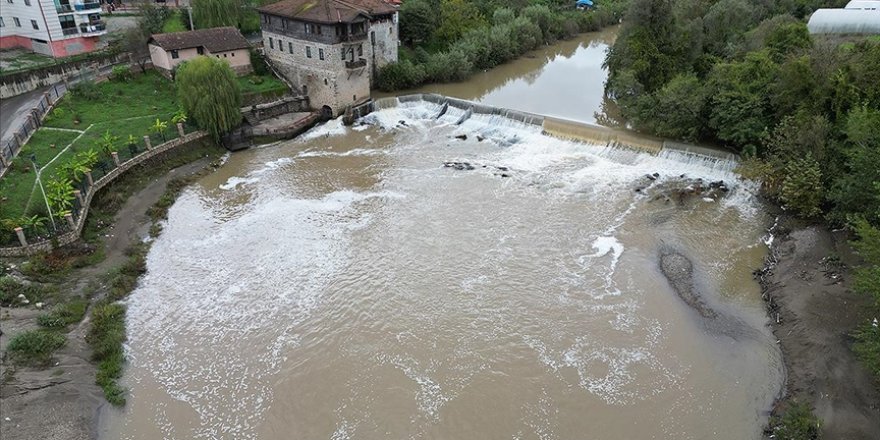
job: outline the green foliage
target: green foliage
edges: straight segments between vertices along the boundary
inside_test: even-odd
[[[202,128],[208,131],[214,139],[219,141],[220,137],[238,125],[241,119],[240,107],[242,102],[240,87],[235,74],[227,63],[212,57],[199,56],[182,64],[176,78],[179,98],[187,114]]]
[[[425,78],[425,72],[423,67],[415,65],[407,59],[402,61],[388,64],[379,69],[377,82],[377,86],[380,90],[391,91],[411,88],[421,84]]]
[[[639,104],[640,110],[636,125],[641,128],[647,128],[651,131],[661,136],[691,140],[696,140],[706,124],[705,109],[707,98],[707,90],[695,75],[679,75],[674,78],[661,89],[650,95],[645,95]]]
[[[441,41],[453,41],[457,39],[467,31],[471,29],[475,29],[487,25],[487,22],[480,12],[473,3],[462,0],[441,0],[440,5],[440,24],[433,34],[434,38]]]
[[[184,123],[188,120],[186,113],[183,109],[179,109],[172,117],[171,122],[175,124],[180,123]]]
[[[12,337],[7,347],[7,353],[11,362],[16,365],[35,366],[44,366],[49,364],[54,352],[65,345],[66,339],[64,335],[54,332],[43,330],[33,330],[20,333]]]
[[[437,12],[435,7],[430,0],[410,0],[403,3],[399,9],[399,30],[401,40],[410,44],[428,41],[437,29],[440,22],[440,16]]]
[[[499,8],[494,11],[493,16],[492,22],[496,25],[500,25],[507,24],[513,21],[516,17],[514,11],[508,8]]]
[[[51,311],[42,314],[37,318],[37,322],[40,326],[52,329],[65,329],[67,326],[81,321],[86,312],[88,305],[88,300],[81,298],[77,298],[69,302],[55,306]]]
[[[88,80],[82,80],[72,86],[70,90],[73,97],[83,99],[89,101],[97,101],[103,98],[103,95],[102,91],[94,81],[86,79]]]
[[[166,140],[165,131],[167,130],[168,124],[166,121],[162,121],[157,117],[155,121],[150,128],[151,131],[162,136],[163,140]]]
[[[117,303],[105,303],[94,306],[91,315],[91,327],[85,339],[93,349],[92,359],[98,363],[98,370],[96,374],[96,383],[103,389],[106,398],[111,404],[119,406],[125,404],[124,390],[118,385],[117,381],[122,375],[122,367],[124,363],[123,344],[126,339],[125,330],[125,307]]]
[[[249,50],[250,61],[255,74],[261,76],[267,75],[271,73],[271,72],[263,54],[253,49]]]
[[[820,164],[808,153],[806,157],[791,160],[785,167],[784,178],[780,194],[780,199],[786,207],[801,216],[810,217],[816,216],[821,212],[820,205],[823,199]]]
[[[147,35],[162,33],[166,22],[173,14],[172,10],[164,6],[158,6],[153,2],[141,2],[138,7],[139,8],[140,18],[137,26],[146,31]]]
[[[119,137],[112,134],[108,128],[101,137],[95,142],[95,146],[101,151],[108,157],[110,156],[112,152],[116,152],[118,149],[116,144],[119,140]]]
[[[880,225],[880,165],[880,110],[863,106],[851,111],[846,121],[845,130],[847,141],[844,151],[845,161],[844,170],[833,182],[830,198],[835,204],[834,218],[841,220],[854,216],[861,216],[873,225]]]
[[[238,26],[241,16],[242,3],[238,0],[193,0],[192,5],[192,13],[194,25],[198,29],[203,29],[227,26]]]
[[[60,218],[72,208],[72,203],[75,197],[73,192],[74,190],[71,179],[63,177],[58,177],[49,180],[45,185],[46,197],[53,214],[56,218]]]
[[[10,276],[0,276],[0,306],[7,307],[16,307],[24,305],[17,295],[22,294],[33,304],[40,301],[48,300],[57,292],[50,288],[36,283],[31,283],[25,284],[18,281],[14,278]]]
[[[805,403],[799,403],[795,402],[779,417],[774,417],[770,423],[773,426],[774,438],[780,440],[818,440],[821,438],[819,429],[820,425],[819,421],[813,413],[809,405]]]
[[[129,66],[125,65],[113,66],[110,77],[112,81],[127,82],[132,79],[132,73]]]

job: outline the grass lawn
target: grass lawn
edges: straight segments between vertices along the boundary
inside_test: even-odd
[[[174,113],[179,107],[173,83],[155,72],[149,71],[144,74],[135,76],[132,80],[127,82],[107,81],[96,84],[97,99],[88,99],[69,93],[44,121],[44,126],[79,129],[83,130],[91,124],[116,121],[127,118],[162,113]],[[74,123],[78,119],[80,123]]]
[[[31,154],[36,156],[38,166],[42,167],[42,180],[44,184],[55,176],[58,170],[67,160],[78,152],[94,148],[97,140],[107,131],[118,137],[117,149],[123,159],[128,158],[127,144],[129,135],[133,135],[137,140],[139,149],[143,150],[143,135],[153,135],[150,129],[157,118],[168,123],[166,134],[168,140],[178,137],[176,127],[169,121],[178,108],[175,90],[173,83],[154,72],[149,72],[126,82],[107,81],[94,85],[93,99],[87,99],[72,92],[68,93],[44,121],[44,126],[37,131],[15,159],[13,167],[0,181],[0,193],[5,200],[0,201],[0,218],[17,218],[24,215],[45,214],[45,207],[35,201],[35,173],[30,163]],[[53,130],[52,127],[79,130],[85,133],[63,130]]]
[[[173,11],[169,18],[163,23],[162,33],[183,32],[188,30],[184,24],[182,20],[181,13],[180,11]]]
[[[273,98],[280,97],[289,92],[289,89],[285,83],[273,75],[260,75],[252,74],[250,75],[237,77],[242,93],[242,101],[244,106],[247,106],[259,97],[266,97]]]

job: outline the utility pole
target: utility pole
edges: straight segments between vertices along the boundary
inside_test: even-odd
[[[195,30],[194,28],[192,16],[192,8],[191,6],[187,6],[188,17],[189,19],[190,30]]]
[[[54,231],[57,232],[57,227],[54,221],[54,217],[50,207],[48,201],[43,185],[41,181],[41,169],[39,169],[36,162],[36,158],[35,154],[31,154],[30,159],[36,174],[36,179],[41,191],[49,216],[50,221],[52,225]]]

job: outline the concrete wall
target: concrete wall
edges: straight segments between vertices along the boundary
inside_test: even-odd
[[[368,64],[357,68],[347,68],[341,53],[344,47],[353,47],[350,43],[325,44],[299,40],[264,30],[263,35],[265,56],[272,64],[295,88],[294,92],[305,94],[314,108],[319,109],[325,105],[330,107],[334,116],[341,114],[347,106],[368,99],[370,95],[370,77]],[[319,56],[323,50],[324,60]],[[356,51],[354,59],[358,59]]]
[[[87,60],[55,65],[36,70],[10,74],[0,77],[0,98],[4,99],[58,83],[82,75],[89,75],[98,70],[108,70],[111,66],[124,63],[129,64],[128,54],[118,54],[95,60]]]
[[[286,97],[269,103],[259,104],[248,107],[244,107],[240,109],[243,116],[250,124],[254,125],[260,121],[278,116],[283,114],[307,111],[310,109],[308,100],[301,97]]]

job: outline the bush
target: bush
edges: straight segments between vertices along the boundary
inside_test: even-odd
[[[821,212],[820,205],[823,199],[821,165],[808,153],[806,157],[793,160],[786,165],[783,182],[780,194],[780,199],[786,207],[792,210],[799,215],[806,217],[812,217],[817,215]]]
[[[84,99],[90,101],[97,101],[104,97],[101,90],[95,82],[91,80],[83,80],[72,86],[70,90],[72,95],[75,97]]]
[[[69,325],[79,322],[85,314],[89,302],[81,297],[67,303],[58,305],[48,312],[38,316],[37,321],[40,326],[53,329],[64,329]]]
[[[112,81],[127,82],[132,79],[132,73],[128,65],[119,65],[113,67],[110,77]]]
[[[98,370],[96,374],[96,383],[103,389],[106,398],[112,405],[121,405],[125,404],[124,390],[116,383],[122,374],[122,366],[124,362],[123,344],[126,339],[125,330],[125,307],[117,303],[103,303],[95,306],[91,315],[92,325],[86,338],[93,350],[92,359],[98,362]]]
[[[44,366],[50,363],[54,351],[65,345],[66,339],[64,335],[54,332],[43,330],[33,330],[18,334],[10,340],[7,350],[10,359],[14,364],[30,366]]]
[[[254,71],[255,75],[261,76],[269,74],[270,70],[265,58],[263,54],[256,50],[252,49],[249,51],[250,57],[250,61]]]
[[[781,417],[774,417],[771,421],[775,437],[774,438],[778,440],[818,440],[820,437],[819,427],[820,423],[807,404],[794,402],[785,412]]]
[[[387,91],[392,91],[416,87],[424,82],[426,76],[425,69],[421,66],[417,66],[408,60],[404,60],[396,63],[390,63],[379,69],[377,81],[377,86],[380,90]]]

